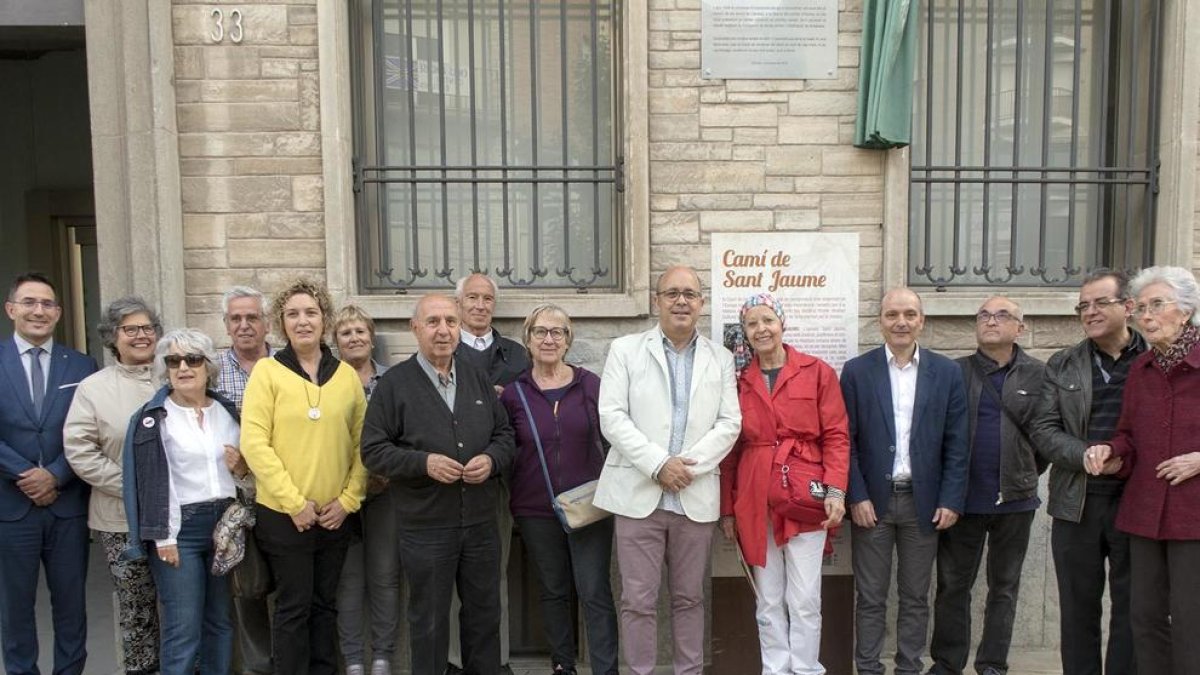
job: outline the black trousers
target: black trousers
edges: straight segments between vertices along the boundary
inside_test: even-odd
[[[552,665],[574,670],[577,664],[576,641],[571,603],[572,591],[577,595],[583,610],[590,651],[590,664],[594,675],[616,675],[618,671],[618,633],[616,612],[610,581],[610,566],[614,527],[614,519],[608,518],[568,534],[564,531],[557,518],[521,517],[516,519],[528,554],[536,566],[545,631],[551,650]]]
[[[988,588],[981,641],[976,651],[975,668],[979,673],[990,666],[1004,674],[1008,669],[1008,658],[1023,563],[1026,555],[1034,511],[1006,514],[982,515],[965,514],[954,526],[940,533],[937,560],[937,590],[934,614],[934,631],[930,649],[934,665],[931,672],[948,675],[959,675],[964,672],[970,652],[971,626],[971,593],[981,565],[986,543],[987,557],[986,579]]]
[[[298,532],[290,516],[270,509],[258,504],[255,537],[270,567],[276,590],[274,614],[271,629],[273,672],[278,675],[336,675],[337,669],[336,592],[349,540],[347,525],[332,531],[315,526],[304,532]]]
[[[421,529],[398,528],[398,538],[406,581],[409,589],[408,616],[411,644],[411,672],[415,675],[442,675],[447,665],[451,593],[456,583],[462,604],[459,616],[461,651],[466,675],[498,675],[500,671],[500,545],[495,518],[473,526]]]
[[[1130,559],[1129,536],[1115,529],[1115,521],[1121,494],[1088,493],[1080,522],[1053,519],[1051,544],[1060,598],[1060,648],[1064,675],[1135,675],[1133,640],[1130,623]],[[1111,603],[1107,649],[1103,647],[1101,626],[1106,575]]]
[[[1157,675],[1193,675],[1200,670],[1200,540],[1164,541],[1131,536],[1131,621],[1138,667],[1142,672]]]

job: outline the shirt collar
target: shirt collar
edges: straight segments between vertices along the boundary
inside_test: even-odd
[[[894,366],[901,368],[896,362],[894,353],[886,343],[883,346],[885,350],[886,360],[889,366]],[[918,343],[915,348],[910,364],[913,366],[919,366],[920,354],[920,348]]]
[[[442,376],[441,374],[434,366],[419,350],[416,355],[419,364],[424,372],[430,377],[433,382],[438,383]],[[449,380],[452,384],[456,382],[456,364],[452,358],[449,373]]]
[[[31,349],[35,347],[39,347],[45,350],[48,355],[53,352],[53,338],[48,338],[45,342],[40,345],[35,345],[25,340],[21,336],[14,332],[13,337],[14,342],[20,355],[24,355]]]
[[[481,338],[484,342],[484,349],[490,347],[495,338],[495,331],[491,328],[484,336],[478,336],[465,329],[460,328],[460,341],[473,349],[477,349],[476,344],[476,340]]]
[[[682,349],[676,349],[673,343],[665,334],[662,330],[661,326],[656,326],[657,335],[659,336],[665,349],[678,353],[682,353],[695,346],[698,340],[699,334],[698,330],[694,331],[690,340],[686,346]]]

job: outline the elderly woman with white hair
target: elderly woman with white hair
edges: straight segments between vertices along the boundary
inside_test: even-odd
[[[165,334],[156,347],[155,372],[163,387],[131,418],[124,451],[124,496],[131,540],[127,557],[144,557],[144,544],[151,548],[150,563],[161,605],[161,671],[162,675],[222,674],[231,671],[233,629],[227,578],[210,573],[214,555],[213,529],[236,495],[235,477],[244,478],[248,470],[238,450],[240,430],[237,406],[213,391],[219,370],[212,341],[201,332],[186,328]]]
[[[1136,661],[1140,672],[1180,675],[1195,673],[1200,654],[1200,520],[1200,408],[1200,318],[1200,289],[1191,271],[1177,267],[1149,267],[1130,281],[1137,327],[1151,347],[1131,365],[1125,389],[1122,411],[1115,436],[1107,443],[1087,448],[1084,465],[1091,474],[1114,473],[1127,479],[1115,526],[1130,535],[1131,575],[1131,619]]]

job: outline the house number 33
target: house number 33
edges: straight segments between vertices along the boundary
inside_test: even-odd
[[[241,9],[233,9],[226,13],[221,8],[213,8],[211,12],[212,24],[210,34],[211,41],[218,44],[228,37],[229,41],[236,44],[242,42],[244,36],[243,25],[243,15]]]

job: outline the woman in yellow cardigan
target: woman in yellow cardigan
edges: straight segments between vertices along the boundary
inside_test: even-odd
[[[272,661],[276,674],[332,675],[337,671],[336,590],[350,537],[345,517],[358,510],[365,495],[367,474],[361,462],[359,447],[366,402],[359,379],[352,367],[336,359],[324,340],[333,305],[324,286],[301,278],[279,293],[272,304],[276,325],[282,327],[288,345],[254,367],[244,395],[241,449],[257,480],[257,522],[254,535],[271,568],[277,593],[272,626]]]

